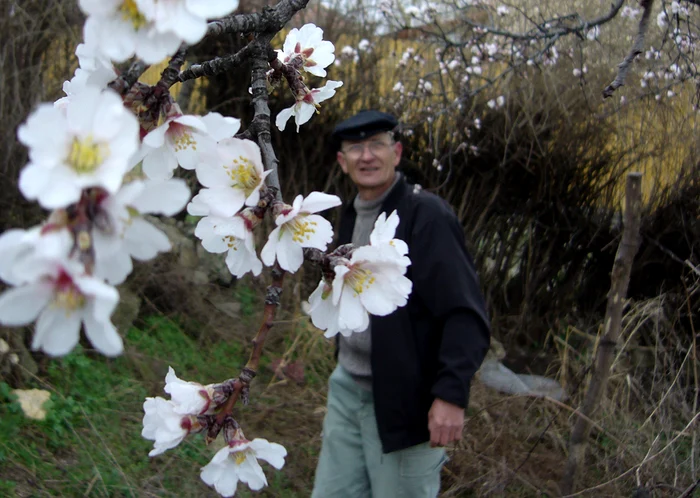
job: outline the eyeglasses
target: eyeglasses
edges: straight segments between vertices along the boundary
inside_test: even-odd
[[[354,159],[360,158],[364,153],[365,147],[366,145],[372,155],[376,157],[387,151],[393,144],[380,141],[372,141],[368,142],[358,143],[347,146],[344,150],[340,150],[349,158]]]

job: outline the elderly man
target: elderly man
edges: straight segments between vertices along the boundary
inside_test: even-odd
[[[329,380],[328,409],[324,422],[322,448],[317,468],[313,493],[314,498],[354,498],[435,497],[439,493],[441,468],[446,459],[444,446],[461,439],[471,380],[489,348],[489,323],[473,262],[465,247],[463,231],[453,211],[443,199],[407,183],[396,169],[401,159],[402,145],[392,136],[398,121],[389,114],[372,110],[361,112],[337,125],[333,134],[340,146],[336,156],[339,165],[357,187],[358,195],[346,207],[342,216],[338,242],[366,245],[377,215],[397,210],[400,220],[396,236],[408,244],[411,263],[407,275],[413,283],[413,290],[407,305],[384,317],[372,317],[368,330],[338,339],[338,365]]]

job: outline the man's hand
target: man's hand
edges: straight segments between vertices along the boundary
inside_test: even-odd
[[[445,446],[450,443],[461,440],[464,423],[464,409],[458,406],[439,399],[435,399],[429,412],[428,417],[428,426],[430,433],[430,441],[432,447],[439,446]]]

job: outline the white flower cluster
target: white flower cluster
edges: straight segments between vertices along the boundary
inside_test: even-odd
[[[326,338],[340,333],[346,336],[354,332],[364,331],[369,325],[369,314],[380,316],[388,315],[398,308],[405,305],[412,288],[412,283],[405,275],[410,262],[406,243],[393,237],[400,220],[395,210],[388,218],[381,212],[370,235],[370,244],[354,250],[349,258],[341,258],[333,268],[335,277],[331,280],[323,278],[309,298],[308,311],[315,326],[325,331]]]
[[[116,93],[88,83],[61,106],[42,103],[18,130],[18,139],[29,148],[29,163],[20,172],[19,187],[24,196],[52,212],[48,220],[40,226],[27,230],[8,230],[0,238],[0,278],[13,287],[0,295],[0,323],[12,326],[28,325],[36,320],[36,329],[31,346],[54,356],[67,354],[77,345],[81,325],[94,347],[105,355],[114,356],[123,352],[122,339],[109,319],[118,302],[118,291],[112,286],[123,282],[132,269],[131,259],[147,260],[171,248],[167,237],[142,217],[146,214],[175,215],[189,200],[189,190],[182,180],[157,181],[135,177],[126,183],[133,159],[139,149],[139,122]]]
[[[213,385],[205,385],[179,379],[173,369],[169,366],[164,391],[170,395],[171,399],[165,399],[161,397],[146,398],[143,406],[145,414],[143,420],[142,436],[146,439],[154,441],[154,447],[149,453],[150,457],[156,456],[179,445],[188,434],[196,433],[204,429],[201,419],[204,415],[216,413],[223,399],[219,392],[221,386]],[[200,477],[206,484],[214,487],[219,494],[226,497],[234,496],[239,481],[246,483],[253,490],[259,490],[268,483],[258,460],[265,460],[277,469],[282,469],[287,450],[281,445],[257,438],[248,442],[239,428],[223,448],[216,453],[208,465],[202,468]]]
[[[117,62],[123,62],[135,55],[148,64],[154,64],[175,53],[183,42],[192,45],[199,42],[205,35],[207,30],[207,20],[224,16],[233,12],[238,6],[238,0],[170,0],[166,2],[155,0],[80,0],[79,5],[87,17],[84,29],[85,41],[110,59]]]
[[[329,99],[335,95],[337,89],[343,85],[342,81],[327,81],[325,85],[319,88],[309,89],[301,80],[301,71],[320,77],[326,77],[325,68],[334,62],[335,58],[334,52],[335,48],[332,43],[323,39],[323,30],[313,24],[306,24],[299,29],[295,28],[289,32],[283,45],[283,49],[277,51],[279,61],[293,71],[300,84],[294,89],[295,97],[295,104],[283,110],[277,115],[275,124],[280,131],[284,130],[289,119],[294,116],[296,127],[298,133],[301,125],[309,121],[314,114],[318,112],[321,102]]]
[[[157,63],[186,44],[198,43],[207,33],[207,20],[229,14],[239,5],[237,0],[79,0],[86,17],[83,42],[75,49],[80,64],[72,79],[64,83],[65,97],[52,104],[42,103],[18,129],[18,140],[28,148],[29,160],[19,174],[20,193],[50,212],[45,222],[28,230],[10,229],[0,235],[0,279],[10,287],[0,295],[0,325],[21,326],[36,322],[32,347],[53,356],[66,355],[77,345],[82,328],[94,348],[109,357],[123,353],[123,340],[110,320],[120,298],[115,286],[124,282],[133,269],[133,260],[146,261],[172,248],[168,236],[151,223],[146,215],[173,216],[187,207],[188,214],[201,217],[194,232],[208,252],[226,253],[226,264],[233,275],[260,274],[263,265],[277,265],[287,272],[296,272],[304,262],[304,249],[325,250],[334,237],[331,224],[317,213],[341,204],[338,197],[318,192],[297,196],[291,205],[281,202],[267,185],[260,147],[253,141],[236,138],[241,122],[214,112],[201,116],[184,114],[161,83],[153,87],[138,82],[125,90],[112,64],[137,56],[147,63]],[[205,385],[180,380],[170,368],[164,390],[171,398],[146,398],[143,437],[154,441],[151,457],[177,446],[188,434],[213,427],[224,427],[227,445],[202,469],[201,478],[224,496],[233,496],[240,480],[256,491],[268,483],[257,460],[262,458],[278,469],[284,465],[285,448],[262,439],[247,440],[224,404],[232,392],[230,383]],[[311,319],[329,335],[366,329],[370,314],[385,315],[406,304],[412,283],[404,276],[409,262],[406,243],[393,238],[399,217],[395,214],[377,221],[370,245],[334,258],[333,277],[328,283],[333,295],[315,292],[311,297]],[[308,24],[290,32],[269,71],[281,73],[295,93],[296,103],[276,116],[280,131],[293,115],[298,129],[318,110],[319,103],[331,97],[343,82],[330,80],[321,88],[309,89],[303,81],[302,72],[321,78],[335,58],[333,43],[323,40],[321,28]],[[269,209],[276,224],[258,258],[253,232]],[[173,176],[177,166],[194,171],[201,187],[194,199],[185,181]],[[361,43],[361,51],[371,50],[369,43]]]

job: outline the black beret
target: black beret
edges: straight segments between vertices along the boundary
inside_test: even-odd
[[[338,142],[342,140],[360,140],[382,132],[392,131],[397,127],[398,123],[397,119],[392,115],[387,113],[375,110],[362,110],[355,115],[337,124],[332,135],[334,139]]]

